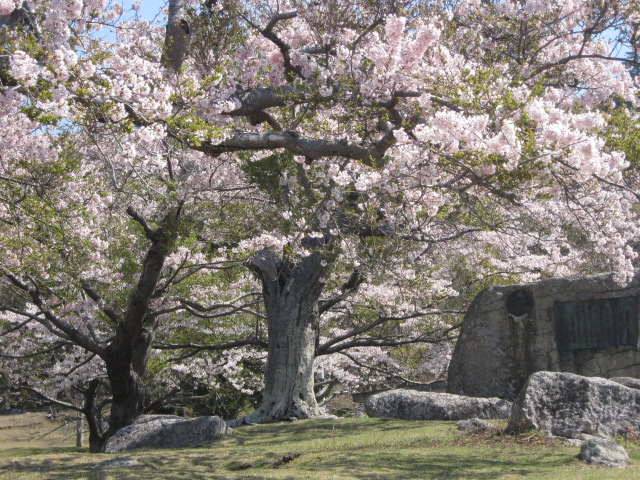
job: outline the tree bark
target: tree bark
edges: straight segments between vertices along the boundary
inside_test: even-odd
[[[153,340],[153,334],[143,328],[130,349],[112,349],[110,361],[106,362],[107,374],[111,388],[112,396],[111,412],[109,418],[109,428],[105,435],[105,441],[121,428],[132,424],[134,420],[144,412],[146,401],[146,385],[147,361]]]
[[[168,19],[164,44],[165,51],[162,58],[161,62],[169,68],[177,72],[181,69],[189,42],[191,32],[189,24],[186,19],[185,5],[183,0],[170,0],[168,7]]]
[[[102,430],[100,406],[97,402],[98,398],[98,393],[101,382],[99,379],[94,379],[89,382],[88,388],[85,393],[85,398],[82,412],[86,417],[89,430],[89,446],[90,452],[95,453],[101,452],[104,439],[104,435]]]
[[[246,417],[246,421],[257,422],[277,421],[292,418],[312,418],[322,416],[322,411],[316,401],[314,390],[313,366],[318,338],[318,300],[324,287],[324,277],[327,269],[328,257],[323,251],[319,250],[304,258],[293,261],[279,258],[270,250],[262,250],[250,262],[248,266],[261,281],[268,321],[268,350],[262,404],[255,412]]]
[[[84,447],[84,415],[80,412],[77,413],[76,434],[76,447]]]

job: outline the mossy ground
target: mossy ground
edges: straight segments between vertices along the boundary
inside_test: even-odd
[[[569,479],[640,479],[640,441],[624,442],[633,464],[625,469],[609,469],[585,465],[578,458],[579,449],[534,433],[517,436],[503,434],[504,422],[495,421],[499,431],[488,434],[468,435],[457,432],[454,422],[419,422],[362,418],[331,421],[304,421],[237,428],[237,433],[201,447],[171,451],[163,450],[139,451],[125,455],[137,459],[141,466],[114,470],[97,470],[92,467],[98,463],[121,455],[90,454],[87,449],[74,447],[74,425],[57,429],[51,436],[42,437],[43,430],[60,426],[48,420],[38,427],[35,421],[30,420],[31,433],[18,425],[7,427],[5,416],[0,423],[0,480],[72,480],[77,479],[102,480],[307,479],[511,479],[528,478],[556,480]]]

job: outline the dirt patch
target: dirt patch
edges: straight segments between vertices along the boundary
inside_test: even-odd
[[[277,468],[287,464],[298,458],[303,455],[301,454],[303,453],[293,453],[295,454],[287,455],[283,456],[282,458],[276,461],[271,464],[271,468]]]

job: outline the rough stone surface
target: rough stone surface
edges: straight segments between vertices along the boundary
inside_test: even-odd
[[[636,378],[628,377],[614,377],[610,379],[610,380],[628,387],[640,390],[640,379]]]
[[[359,392],[352,394],[352,400],[357,403],[365,403],[368,398],[373,395],[390,390],[399,389],[408,389],[426,392],[436,392],[441,393],[445,392],[446,386],[446,381],[440,380],[422,384],[398,385],[394,388],[386,388],[382,389]]]
[[[92,468],[97,470],[117,468],[126,468],[133,467],[141,465],[137,460],[130,457],[118,457],[113,459],[107,460],[94,465]]]
[[[615,441],[610,439],[596,438],[590,438],[584,442],[581,449],[580,456],[583,461],[590,464],[603,466],[625,468],[629,463],[629,458],[627,453],[623,447]]]
[[[479,418],[470,418],[472,419],[463,420],[459,421],[456,425],[458,430],[468,433],[478,433],[497,429],[494,425]]]
[[[228,427],[220,417],[214,416],[208,416],[186,419],[182,417],[158,415],[149,416],[145,415],[137,419],[135,423],[118,431],[107,442],[105,446],[105,453],[118,453],[140,448],[177,448],[194,446],[209,442],[219,435],[233,433],[232,429]]]
[[[585,376],[618,377],[631,377],[640,378],[640,350],[636,346],[610,346],[605,348],[557,349],[555,307],[558,302],[579,302],[640,296],[640,280],[638,276],[628,285],[623,288],[614,281],[610,274],[589,277],[549,279],[533,284],[502,286],[495,286],[484,290],[474,299],[466,314],[448,372],[447,392],[456,394],[483,397],[515,398],[528,376],[537,371],[569,372]],[[511,294],[519,290],[524,291],[532,300],[532,307],[528,313],[517,315],[510,314],[507,308],[507,300]]]
[[[398,389],[379,393],[368,398],[365,404],[365,411],[370,417],[383,418],[395,418],[409,420],[459,420],[477,417],[487,419],[508,418],[511,408],[511,402],[495,398],[475,398],[443,393],[421,392],[409,389]]]
[[[603,378],[590,378],[568,373],[550,372],[537,372],[532,375],[514,402],[507,430],[518,431],[534,429],[547,435],[574,438],[583,438],[584,434],[606,438],[640,431],[640,391]]]

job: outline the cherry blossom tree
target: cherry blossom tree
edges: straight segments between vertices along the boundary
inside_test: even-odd
[[[292,175],[283,166],[279,180],[290,196],[293,184],[320,193],[312,199],[316,215],[300,215],[282,207],[283,215],[295,217],[301,234],[254,238],[253,245],[278,247],[259,251],[249,264],[263,284],[271,329],[264,404],[249,420],[317,415],[311,392],[312,358],[324,350],[311,348],[318,335],[317,307],[332,267],[349,261],[339,254],[355,250],[344,245],[352,238],[399,238],[422,245],[421,252],[431,243],[458,253],[457,258],[481,276],[500,272],[529,281],[544,275],[567,275],[592,269],[614,269],[622,281],[631,275],[636,254],[630,243],[638,236],[632,191],[625,191],[627,164],[623,153],[607,147],[601,132],[608,120],[601,107],[616,104],[616,97],[635,103],[637,90],[626,70],[626,60],[604,37],[605,32],[619,31],[618,41],[632,45],[637,21],[634,6],[577,2],[562,5],[550,2],[461,2],[455,5],[387,4],[345,6],[331,26],[322,21],[339,3],[308,4],[293,2],[247,12],[248,22],[256,30],[252,62],[268,70],[268,84],[234,94],[240,104],[230,115],[252,114],[251,122],[265,127],[257,132],[249,129],[200,147],[211,156],[231,151],[285,149],[302,168]],[[393,214],[373,207],[375,218],[360,214],[355,222],[345,221],[345,214],[362,196],[379,205],[382,197]],[[402,8],[410,9],[414,15],[402,15]],[[370,337],[363,344],[376,344]]]
[[[633,122],[638,89],[627,70],[632,63],[617,45],[637,51],[638,6],[636,1],[573,0],[564,2],[524,0],[396,1],[171,1],[157,24],[104,0],[2,2],[1,120],[6,135],[0,142],[3,189],[0,246],[4,281],[20,294],[16,304],[4,303],[9,329],[38,322],[54,335],[103,360],[113,393],[108,436],[144,411],[143,381],[155,334],[181,314],[239,313],[253,317],[254,300],[231,288],[217,307],[206,274],[244,257],[261,286],[267,324],[267,354],[262,404],[249,421],[321,416],[312,387],[315,357],[346,354],[378,355],[382,347],[446,338],[451,326],[448,300],[472,283],[496,277],[525,280],[596,270],[614,270],[622,282],[631,276],[638,234],[636,169],[610,131],[621,111]],[[247,329],[228,346],[264,345]],[[167,340],[163,346],[205,350],[205,346]],[[88,304],[89,317],[76,312]]]
[[[100,27],[122,13],[119,4],[102,11],[105,2],[47,2],[2,12],[19,19],[3,31],[8,68],[3,71],[2,124],[9,134],[2,139],[2,227],[1,238],[3,287],[12,289],[12,298],[2,302],[9,361],[53,355],[41,365],[52,367],[51,379],[60,378],[55,373],[78,379],[51,386],[50,392],[83,381],[84,404],[75,406],[89,418],[91,451],[99,451],[113,432],[129,424],[148,407],[146,392],[147,365],[156,330],[172,312],[211,298],[190,291],[190,284],[209,285],[216,280],[212,272],[227,268],[230,262],[207,251],[207,224],[198,217],[215,203],[221,216],[236,202],[228,192],[243,188],[231,182],[234,167],[222,159],[200,164],[201,153],[177,148],[161,123],[132,127],[125,105],[136,89],[143,88],[153,103],[146,103],[158,120],[171,114],[170,86],[146,87],[131,81],[125,50],[112,57],[112,42],[99,38]],[[138,69],[134,71],[140,78],[171,75],[177,67],[171,48],[178,44],[169,33],[163,58],[161,44],[155,45],[161,60],[157,63],[138,56]],[[110,412],[107,431],[103,429],[96,397],[103,379],[107,379]],[[224,304],[206,307],[210,310],[238,312],[243,306]],[[133,35],[127,49],[151,34],[148,29]],[[39,349],[37,331],[50,332],[46,346]],[[16,349],[17,331],[32,342]],[[38,378],[26,374],[23,379],[33,392]],[[57,401],[45,388],[36,388],[41,396]],[[127,22],[116,33],[127,35]],[[240,305],[254,303],[247,294]],[[254,341],[244,337],[244,345]]]

